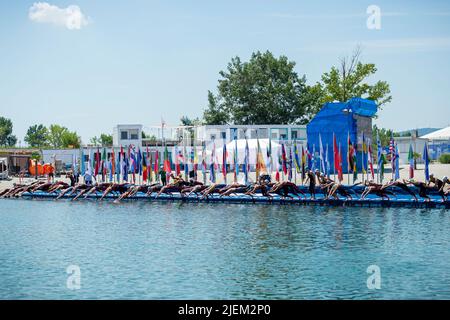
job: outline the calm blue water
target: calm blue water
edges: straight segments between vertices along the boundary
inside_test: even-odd
[[[280,205],[197,204],[193,203],[131,202],[116,205],[110,202],[80,201],[0,200],[0,298],[27,299],[238,299],[284,298],[289,299],[369,299],[450,298],[450,212],[443,210],[346,208],[323,208]],[[71,290],[66,287],[67,276],[66,269],[68,265],[79,265],[81,272],[81,290]],[[369,290],[366,285],[368,265],[377,264],[381,270],[381,290]]]

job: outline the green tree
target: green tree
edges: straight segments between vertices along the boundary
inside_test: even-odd
[[[243,124],[304,124],[308,118],[306,114],[310,96],[307,89],[305,76],[300,77],[294,70],[295,64],[285,56],[275,57],[269,51],[262,53],[258,51],[252,55],[249,61],[242,63],[239,57],[234,57],[228,65],[226,72],[221,70],[217,96],[208,91],[208,107],[204,112],[204,123],[209,124],[222,124],[226,123]]]
[[[101,145],[101,141],[99,137],[95,136],[90,139],[90,143],[95,146],[99,146]]]
[[[217,101],[219,97],[216,98],[211,91],[208,91],[208,107],[204,112],[203,117],[205,124],[210,125],[214,124],[217,125],[223,125],[228,123],[230,117],[227,111],[222,108],[221,107]]]
[[[26,134],[24,139],[28,144],[31,147],[36,148],[40,148],[47,145],[48,143],[48,131],[46,127],[42,124],[38,124],[40,125],[34,125],[29,127]]]
[[[81,139],[74,130],[73,132],[71,131],[67,130],[63,132],[61,136],[61,147],[64,148],[79,148],[81,144]]]
[[[68,132],[69,130],[65,127],[55,124],[52,124],[51,126],[50,124],[48,138],[50,145],[54,148],[59,148],[63,147],[63,138],[64,134]]]
[[[12,121],[10,119],[3,117],[0,116],[0,146],[13,146],[16,144],[17,140],[16,135],[15,137],[12,133],[13,127]]]
[[[113,144],[113,139],[112,135],[105,134],[101,134],[100,137],[100,141],[101,145],[107,147],[111,147]]]
[[[361,50],[358,46],[351,57],[342,58],[338,67],[333,66],[330,71],[323,74],[321,78],[321,82],[317,83],[315,90],[322,91],[322,96],[320,100],[321,104],[328,102],[336,101],[344,102],[353,97],[360,97],[374,100],[380,108],[392,100],[389,84],[385,81],[378,81],[371,85],[367,84],[367,79],[378,71],[375,64],[369,63],[365,64],[360,61]]]

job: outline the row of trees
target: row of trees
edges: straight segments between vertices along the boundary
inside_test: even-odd
[[[238,124],[242,125],[251,124],[307,124],[326,102],[339,101],[344,102],[353,97],[361,97],[374,100],[381,108],[392,100],[389,85],[386,81],[366,82],[378,71],[373,63],[364,63],[360,61],[361,51],[358,47],[352,55],[341,59],[338,66],[333,66],[330,71],[323,74],[320,81],[313,85],[307,85],[306,75],[299,75],[294,69],[296,64],[285,56],[275,57],[270,51],[253,53],[248,62],[242,62],[239,57],[232,58],[225,71],[220,71],[220,77],[216,94],[208,90],[208,105],[203,114],[202,124]],[[187,118],[182,117],[182,123],[193,122]]]
[[[17,139],[15,135],[12,134],[13,129],[13,125],[11,120],[0,116],[0,146],[3,147],[9,147],[13,146],[17,143]]]
[[[30,126],[26,134],[24,139],[30,147],[40,148],[44,147],[61,148],[70,148],[68,147],[78,148],[81,144],[81,139],[75,131],[71,131],[66,127],[55,124],[50,125],[48,128],[41,124],[35,124],[37,125]]]

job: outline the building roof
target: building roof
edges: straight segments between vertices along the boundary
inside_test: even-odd
[[[450,139],[450,126],[433,132],[425,135],[420,138],[435,140],[445,140]]]

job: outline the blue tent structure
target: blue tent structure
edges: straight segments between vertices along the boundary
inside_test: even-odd
[[[335,135],[338,147],[340,143],[342,154],[343,173],[347,173],[347,164],[348,134],[353,145],[357,144],[357,164],[358,170],[360,173],[362,161],[361,157],[362,145],[362,137],[363,133],[366,138],[372,139],[372,119],[376,114],[378,107],[374,101],[360,98],[352,98],[346,102],[338,102],[326,103],[323,107],[310,122],[307,126],[307,134],[308,148],[311,153],[314,147],[316,151],[316,159],[318,159],[319,141],[319,133],[321,137],[324,150],[328,147],[328,152],[329,162],[332,168],[330,173],[333,173],[333,134]]]

